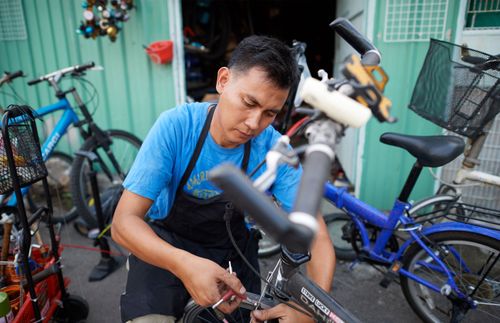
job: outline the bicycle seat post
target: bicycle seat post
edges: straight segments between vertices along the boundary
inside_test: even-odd
[[[406,203],[408,202],[409,195],[410,195],[418,179],[423,168],[420,164],[416,161],[413,166],[400,194],[398,198],[399,201]]]

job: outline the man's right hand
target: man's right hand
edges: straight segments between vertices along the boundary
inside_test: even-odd
[[[294,323],[298,322],[303,323],[311,323],[315,321],[309,316],[303,313],[301,313],[288,306],[285,304],[278,304],[278,305],[269,309],[265,310],[256,310],[251,312],[251,323],[258,323],[265,322],[272,319],[277,319],[281,323]]]
[[[183,268],[182,272],[178,276],[181,280],[194,301],[201,306],[206,307],[211,306],[220,300],[227,291],[233,290],[237,296],[231,301],[221,303],[217,308],[224,313],[230,313],[236,309],[240,304],[241,300],[245,298],[246,291],[239,279],[235,275],[230,273],[211,260],[199,257],[193,255]]]

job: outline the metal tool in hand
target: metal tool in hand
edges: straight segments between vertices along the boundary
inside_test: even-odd
[[[212,307],[214,309],[215,309],[223,302],[225,302],[229,300],[232,301],[237,297],[243,298],[242,297],[238,295],[231,289],[225,293],[220,300],[215,303]],[[229,260],[229,273],[232,274],[233,274],[231,262]]]

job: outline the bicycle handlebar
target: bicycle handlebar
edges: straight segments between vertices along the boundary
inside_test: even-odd
[[[358,31],[350,21],[341,17],[336,19],[331,23],[330,22],[330,27],[333,29],[356,50],[361,56],[363,65],[372,66],[379,65],[380,63],[381,57],[380,53],[376,47],[363,35]]]
[[[337,91],[332,91],[328,89],[328,85],[311,77],[305,81],[300,94],[303,99],[314,107],[327,115],[331,119],[354,128],[358,128],[364,125],[370,118],[372,114],[371,110],[367,108],[360,103]]]
[[[80,73],[95,66],[95,62],[91,62],[80,65],[76,65],[69,67],[64,68],[39,77],[35,79],[28,81],[28,85],[30,86],[39,83],[43,81],[54,79],[57,81],[59,80],[57,79],[67,74],[75,72]]]
[[[1,86],[5,83],[11,82],[15,78],[24,76],[24,75],[23,71],[20,70],[10,73],[6,71],[0,80],[0,86]]]
[[[248,212],[256,222],[263,227],[264,231],[279,243],[285,245],[292,253],[308,254],[310,244],[314,236],[314,232],[306,227],[297,225],[289,220],[286,213],[281,209],[274,205],[268,197],[254,187],[251,181],[241,173],[241,171],[234,166],[229,164],[224,164],[209,171],[208,178],[220,188],[223,190],[225,195],[239,208]]]

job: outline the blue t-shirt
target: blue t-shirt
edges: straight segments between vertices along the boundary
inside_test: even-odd
[[[209,103],[187,103],[162,113],[149,132],[123,184],[126,189],[134,193],[154,201],[147,215],[153,219],[162,219],[166,217],[174,201],[177,188],[182,176],[188,165],[208,114]],[[229,162],[241,168],[244,152],[244,144],[234,148],[225,148],[220,146],[215,142],[210,133],[208,133],[196,164],[183,189],[193,196],[205,199],[220,194],[220,190],[213,185],[207,178],[207,172],[224,162]],[[277,178],[271,189],[272,193],[285,210],[290,211],[297,191],[302,169],[295,169],[286,165],[281,165],[278,170]],[[251,140],[251,151],[247,170],[248,174],[264,159],[267,153],[273,146],[281,135],[270,125],[258,136]],[[253,178],[257,178],[267,168],[263,166],[256,173]]]

